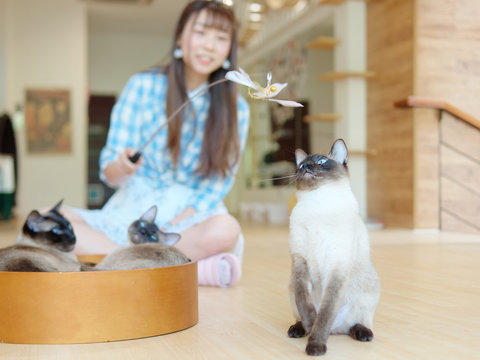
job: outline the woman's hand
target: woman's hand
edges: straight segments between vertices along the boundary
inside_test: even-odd
[[[104,174],[109,184],[114,186],[118,186],[124,183],[137,169],[142,163],[142,157],[135,163],[133,163],[128,159],[135,154],[135,150],[131,148],[126,148],[123,152],[119,153],[117,160],[110,163],[106,166]]]
[[[125,175],[132,175],[136,170],[139,166],[141,162],[141,156],[138,161],[134,163],[128,158],[131,157],[135,154],[135,150],[131,148],[126,148],[125,150],[118,155],[118,160],[117,160],[120,164],[121,168]]]

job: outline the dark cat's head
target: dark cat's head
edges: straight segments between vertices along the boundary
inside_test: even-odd
[[[30,239],[39,245],[52,248],[64,252],[69,252],[73,250],[76,242],[76,238],[71,225],[69,221],[60,214],[59,210],[63,200],[60,201],[60,202],[47,212],[43,214],[36,210],[31,211],[26,220],[22,229],[23,236]]]
[[[157,208],[155,205],[150,208],[137,220],[130,225],[128,229],[128,234],[129,240],[132,244],[155,243],[159,243],[172,246],[180,240],[180,234],[174,233],[163,233],[154,222],[156,216]]]
[[[329,154],[321,154],[307,155],[303,150],[297,149],[295,152],[297,166],[296,177],[297,190],[313,190],[328,182],[335,181],[348,177],[348,170],[347,166],[348,152],[345,142],[341,139],[337,139],[332,146]]]

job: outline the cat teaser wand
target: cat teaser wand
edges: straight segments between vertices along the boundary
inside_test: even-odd
[[[146,146],[153,140],[158,133],[174,119],[177,114],[185,108],[194,98],[203,93],[210,88],[220,83],[227,81],[227,79],[225,78],[216,81],[210,84],[206,87],[197,93],[186,101],[177,109],[170,116],[150,137],[137,151],[133,156],[129,157],[129,160],[133,163],[137,162]]]
[[[239,71],[228,71],[224,78],[213,82],[183,103],[150,137],[129,160],[133,163],[137,162],[145,148],[154,138],[168,123],[174,119],[177,114],[197,96],[203,93],[210,88],[218,84],[229,80],[231,81],[248,87],[248,92],[249,96],[255,99],[264,99],[270,101],[276,102],[284,106],[293,107],[303,107],[303,105],[294,101],[274,99],[275,96],[289,84],[285,83],[277,83],[271,84],[272,75],[269,71],[267,75],[267,84],[264,88],[256,82],[252,81],[249,75],[243,69],[239,68]],[[251,88],[256,91],[253,93],[251,92]]]

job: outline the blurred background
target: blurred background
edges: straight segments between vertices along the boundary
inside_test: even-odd
[[[435,110],[397,108],[394,103],[412,95],[437,98],[454,103],[466,113],[480,116],[480,104],[477,100],[480,81],[478,23],[480,5],[473,0],[454,2],[443,0],[368,1],[352,0],[236,0],[233,5],[240,27],[239,65],[261,84],[266,81],[267,72],[273,72],[273,81],[290,83],[278,98],[297,100],[306,106],[301,109],[283,108],[273,103],[249,100],[252,114],[249,138],[236,183],[226,202],[231,212],[243,220],[287,224],[289,210],[294,202],[294,186],[290,179],[271,180],[294,174],[294,149],[301,148],[310,153],[328,152],[333,141],[341,136],[350,149],[349,162],[352,188],[359,202],[362,216],[375,224],[411,228],[440,228],[443,208],[438,134],[439,117]],[[168,61],[173,27],[181,10],[188,1],[132,0],[0,0],[0,115],[7,116],[13,126],[10,130],[5,117],[0,126],[1,155],[0,200],[4,220],[16,215],[22,217],[32,209],[53,205],[61,198],[70,206],[99,208],[113,192],[98,180],[98,156],[108,130],[110,110],[128,78],[137,72]],[[473,214],[460,218],[461,225],[470,231],[478,231]],[[474,209],[480,196],[474,190],[465,196]],[[452,213],[466,205],[455,204]]]

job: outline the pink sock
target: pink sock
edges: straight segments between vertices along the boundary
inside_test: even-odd
[[[234,285],[241,279],[241,265],[238,259],[234,254],[228,253],[220,253],[198,261],[198,281],[199,285],[215,286],[224,287],[229,287]]]

